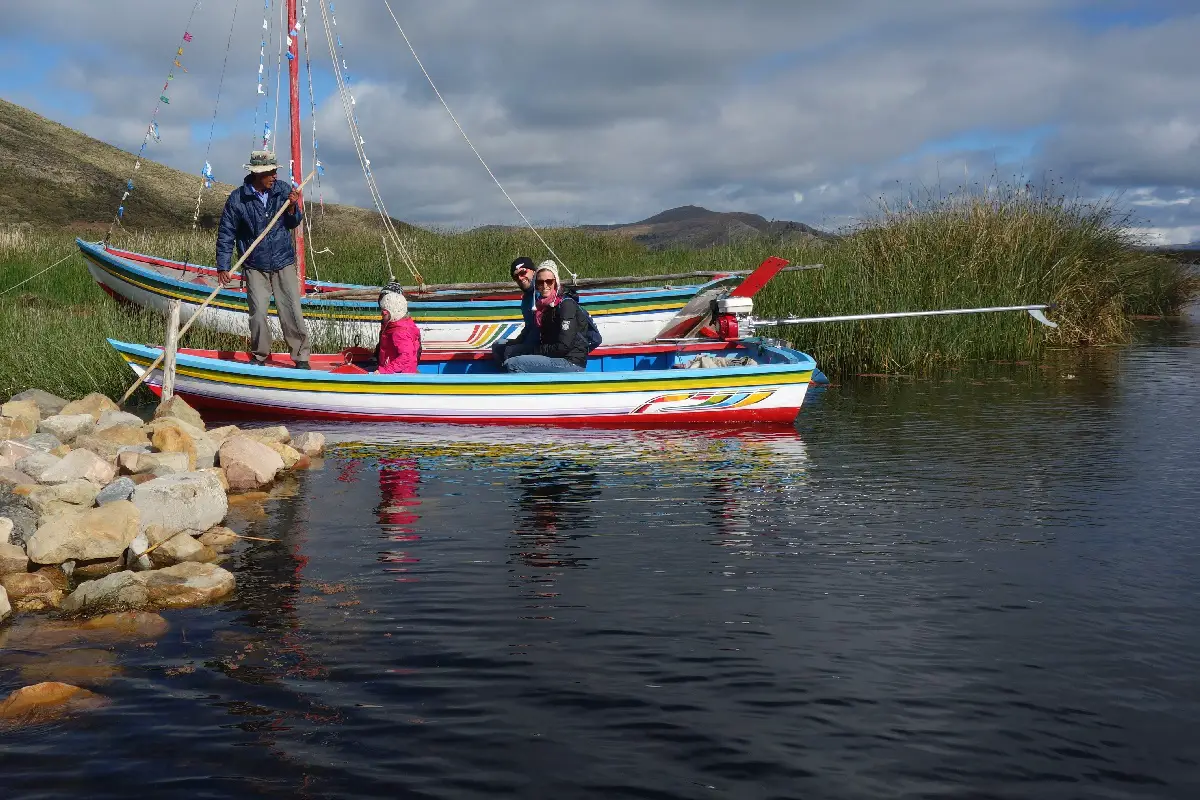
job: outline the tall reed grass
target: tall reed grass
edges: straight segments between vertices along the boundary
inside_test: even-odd
[[[1200,294],[1200,281],[1193,269],[1139,248],[1115,204],[1089,204],[1022,185],[937,197],[925,196],[896,208],[887,207],[831,244],[750,241],[706,250],[648,251],[626,238],[574,229],[551,229],[543,234],[568,268],[586,277],[752,268],[772,254],[797,263],[824,263],[822,270],[780,275],[755,300],[759,317],[811,316],[1054,302],[1060,328],[1053,332],[1016,313],[796,326],[763,330],[810,352],[831,375],[884,371],[916,372],[970,359],[1033,359],[1048,345],[1099,345],[1130,341],[1134,315],[1171,315]],[[80,258],[74,258],[0,297],[0,395],[34,386],[71,397],[94,391],[119,396],[131,375],[104,338],[157,342],[163,338],[162,319],[115,304],[93,283]],[[498,228],[458,233],[403,228],[405,247],[427,282],[505,280],[509,261],[519,254],[542,258],[545,250],[531,233]],[[390,278],[381,235],[367,227],[325,235],[319,227],[310,245],[310,274],[332,281],[378,285]],[[0,293],[76,250],[70,233],[0,227]],[[112,243],[120,247],[198,263],[212,264],[214,234],[203,232],[128,232]],[[194,328],[185,346],[245,349],[246,342]],[[390,251],[391,273],[404,283],[410,279],[400,254]],[[314,349],[330,351],[345,345],[334,332]]]

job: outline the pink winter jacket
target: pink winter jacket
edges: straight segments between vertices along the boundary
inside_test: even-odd
[[[381,332],[379,348],[379,362],[378,373],[383,374],[408,373],[416,373],[421,347],[420,334],[417,326],[410,316],[391,322]]]

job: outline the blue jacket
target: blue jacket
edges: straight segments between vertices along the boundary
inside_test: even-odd
[[[248,175],[242,186],[232,192],[226,202],[218,228],[216,255],[216,266],[219,271],[230,271],[235,248],[239,256],[246,251],[281,207],[287,203],[292,187],[287,181],[278,178],[269,193],[266,206],[257,198]],[[286,212],[253,252],[242,267],[266,272],[275,272],[295,262],[296,256],[294,241],[290,231],[299,226],[302,220],[302,212]]]
[[[524,322],[523,330],[512,342],[534,345],[540,344],[540,333],[536,321],[534,310],[537,294],[532,288],[527,292],[523,294],[520,305]]]

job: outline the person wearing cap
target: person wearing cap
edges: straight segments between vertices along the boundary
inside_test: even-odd
[[[288,182],[277,178],[278,163],[272,151],[252,151],[243,185],[228,196],[218,228],[216,254],[218,277],[223,285],[231,281],[231,266],[235,252],[240,256],[245,253],[281,208],[287,206],[278,225],[274,225],[242,265],[249,310],[250,343],[254,364],[265,364],[272,351],[272,336],[267,314],[273,296],[282,332],[296,367],[309,369],[310,339],[302,313],[295,244],[291,232],[301,224],[300,195]]]
[[[500,339],[492,345],[493,358],[500,364],[509,358],[519,355],[535,352],[538,342],[538,331],[534,315],[534,309],[536,297],[533,284],[535,269],[533,260],[526,256],[519,256],[510,264],[510,275],[522,292],[521,307],[524,325],[519,335],[512,339]]]
[[[378,374],[417,373],[421,346],[419,329],[408,313],[407,302],[398,284],[390,283],[381,291],[378,301],[382,317],[378,351]]]
[[[536,299],[533,310],[540,341],[532,353],[513,356],[503,362],[503,367],[510,372],[526,373],[533,372],[584,372],[589,351],[588,340],[588,319],[576,300],[562,292],[557,265],[552,259],[539,263],[534,280]]]

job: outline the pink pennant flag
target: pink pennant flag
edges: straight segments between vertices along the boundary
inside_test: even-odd
[[[185,32],[183,36],[183,41],[188,42],[192,41],[192,36],[189,32]]]

